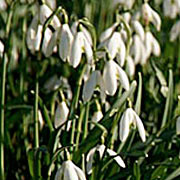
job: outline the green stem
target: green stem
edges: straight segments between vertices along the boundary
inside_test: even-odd
[[[82,108],[78,122],[77,130],[76,141],[76,149],[75,147],[76,151],[78,149],[80,136],[82,129],[82,123],[84,118],[85,112],[85,107],[82,107]]]
[[[84,123],[84,127],[83,130],[84,128],[83,133],[83,138],[84,140],[87,136],[88,132],[88,124],[89,114],[89,110],[90,104],[88,101],[86,105],[85,119]]]
[[[39,132],[38,127],[39,129],[38,124],[38,98],[39,86],[38,79],[36,79],[35,90],[35,97],[34,112],[34,132],[35,144],[35,148],[38,148],[39,146]]]
[[[1,104],[0,125],[0,169],[1,167],[0,172],[0,176],[2,180],[6,179],[5,178],[4,169],[4,124],[5,108],[5,91],[6,77],[6,73],[7,57],[5,53],[4,53],[2,69],[2,73],[1,86]]]

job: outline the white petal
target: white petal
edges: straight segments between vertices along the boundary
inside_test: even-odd
[[[159,30],[160,32],[161,26],[161,19],[158,13],[153,10],[152,11],[152,22],[156,28],[158,32]]]
[[[97,151],[99,151],[100,158],[102,158],[103,155],[106,147],[105,146],[104,144],[100,144],[102,145],[97,145]]]
[[[131,113],[130,114],[128,108],[123,114],[120,121],[120,130],[119,128],[120,134],[120,139],[122,142],[126,142],[125,141],[127,138],[129,133],[129,129],[130,121],[132,121],[132,117],[133,117]]]
[[[143,27],[139,21],[136,20],[132,22],[133,27],[136,33],[137,33],[143,42],[145,35],[145,33]]]
[[[63,100],[58,106],[55,113],[55,119],[54,124],[55,122],[54,126],[55,124],[55,128],[57,128],[62,125],[62,124],[66,122],[67,118],[68,118],[69,110],[65,102]]]
[[[3,45],[2,41],[0,41],[0,57],[2,58],[3,57],[4,49],[4,43]]]
[[[73,165],[72,161],[68,160],[69,161],[66,161],[62,164],[64,164],[64,179],[62,180],[79,180],[77,173],[74,167],[74,163]]]
[[[152,53],[156,56],[160,56],[161,52],[161,49],[158,41],[153,37],[152,42]]]
[[[93,52],[90,44],[86,38],[84,38],[84,47],[87,60],[88,64],[92,65],[93,63]]]
[[[107,149],[107,153],[108,152],[110,156],[117,156],[115,157],[114,158],[114,159],[118,164],[120,166],[124,168],[125,168],[125,164],[121,157],[116,155],[118,154],[114,151],[110,149]]]
[[[152,51],[152,46],[153,34],[152,36],[151,32],[147,31],[149,32],[146,32],[145,37],[145,45],[147,57],[149,57]]]
[[[82,32],[78,32],[75,36],[75,37],[72,44],[70,59],[70,63],[69,61],[70,65],[72,65],[75,69],[78,66],[81,60],[82,54],[82,49],[84,45],[83,41],[84,42],[83,38],[84,40],[84,36]]]
[[[46,21],[48,17],[52,14],[52,10],[45,4],[44,4],[40,6],[40,23],[43,25]],[[57,16],[54,16],[50,24],[55,28],[55,29],[61,25],[59,19],[58,20]]]
[[[118,49],[122,48],[120,46],[120,41],[122,41],[121,38],[121,36],[119,32],[114,32],[110,39],[109,40],[108,45],[107,43],[107,48],[111,57],[111,59],[114,59],[118,51]]]
[[[91,46],[93,45],[92,40],[91,34],[89,32],[83,25],[81,28],[81,29],[84,34],[84,35],[88,42]]]
[[[36,52],[37,50],[38,52],[40,47],[42,36],[42,32],[43,28],[42,25],[38,25],[38,27],[36,37],[34,40],[34,44]]]
[[[52,35],[49,41],[45,52],[45,56],[47,57],[51,56],[55,47],[57,43],[57,38],[59,33],[59,29],[57,29]]]
[[[53,180],[64,180],[62,179],[64,175],[63,176],[64,169],[65,168],[61,166],[61,168],[57,170],[55,177],[55,179]]]
[[[122,86],[125,90],[129,90],[129,85],[130,87],[129,82],[126,72],[118,65],[114,62],[116,67],[118,77],[120,82]]]
[[[146,140],[145,131],[144,126],[141,120],[138,115],[137,115],[135,111],[134,110],[134,114],[137,127],[141,138],[144,143]]]
[[[134,75],[135,73],[135,64],[132,58],[130,57],[132,56],[128,56],[127,59],[127,65],[126,63],[127,67],[127,71],[130,77]]]
[[[103,75],[104,82],[106,93],[112,96],[114,95],[117,89],[117,80],[116,73],[117,69],[116,71],[116,66],[114,64],[113,60],[109,60],[111,61],[107,61],[104,68]]]
[[[179,116],[176,121],[176,134],[179,135],[180,133],[180,116]]]
[[[64,62],[67,60],[69,61],[69,58],[72,44],[73,40],[73,36],[70,29],[68,24],[63,24],[62,26],[60,38],[59,51],[59,55]]]
[[[44,36],[42,47],[42,50],[45,55],[47,50],[51,37],[52,39],[52,32],[48,27],[45,31]]]
[[[121,67],[123,67],[125,63],[126,53],[126,47],[122,39],[120,39],[119,42],[115,42],[118,43],[119,43],[118,51],[116,57],[118,62]]]
[[[103,115],[101,110],[99,110],[95,112],[94,113],[91,120],[95,122],[98,122],[102,119]]]
[[[170,32],[170,41],[175,41],[176,40],[179,35],[180,37],[180,20],[176,22],[173,26]]]
[[[100,36],[100,43],[101,43],[109,38],[110,38],[110,37],[112,34],[115,28],[117,27],[118,23],[114,23],[114,24],[103,32]]]
[[[74,168],[78,177],[78,180],[86,180],[85,174],[84,173],[80,168],[75,165],[74,164]],[[74,180],[74,179],[73,178],[73,180]]]
[[[85,83],[83,89],[83,96],[82,94],[84,102],[86,102],[90,100],[93,94],[95,88],[97,84],[97,74],[101,72],[95,71],[93,71],[90,77]]]
[[[96,147],[92,148],[88,153],[86,159],[87,162],[86,167],[87,173],[90,174],[92,173],[92,169],[93,159],[94,154],[96,151]]]

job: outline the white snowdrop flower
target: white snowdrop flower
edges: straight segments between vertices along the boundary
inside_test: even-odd
[[[117,80],[119,79],[120,82],[122,86],[125,90],[128,90],[129,88],[129,81],[127,76],[124,70],[117,64],[112,60],[108,60],[110,61],[107,61],[104,68],[103,75],[105,89],[107,94],[112,96],[116,93],[117,87]]]
[[[88,40],[84,37],[84,49],[88,64],[92,65],[93,63],[93,53],[92,48]]]
[[[81,23],[81,30],[83,33],[85,37],[91,46],[92,46],[93,42],[92,44],[92,38],[90,33]],[[77,32],[77,28],[79,24],[78,21],[76,21],[72,24],[71,29],[71,31],[74,36],[75,36],[75,35]]]
[[[133,77],[135,73],[135,64],[131,56],[128,56],[127,59],[127,65],[126,63],[127,68],[127,72],[131,78],[132,75]]]
[[[43,54],[47,57],[50,57],[55,50],[57,43],[57,41],[60,29],[58,27],[57,30],[53,32],[47,44],[47,45],[46,49],[44,53],[46,54]]]
[[[87,155],[86,159],[87,163],[86,169],[88,174],[91,174],[92,172],[92,167],[94,156],[95,153],[98,152],[99,152],[100,159],[102,159],[102,157],[106,148],[104,144],[100,144],[102,145],[98,145],[90,150]],[[111,156],[117,156],[112,158],[117,162],[119,166],[125,168],[125,164],[121,157],[116,155],[118,154],[114,151],[108,148],[107,149],[107,153]]]
[[[69,61],[71,49],[72,44],[73,40],[73,36],[70,29],[68,24],[63,24],[62,27],[60,35],[59,51],[59,55],[64,62],[67,60],[68,61]]]
[[[140,136],[143,142],[145,142],[146,141],[145,132],[144,126],[141,120],[134,110],[131,108],[127,108],[125,112],[123,114],[120,121],[120,130],[119,128],[120,132],[119,131],[120,135],[120,139],[123,143],[127,138],[129,133],[130,125],[133,124],[136,126],[137,126]]]
[[[51,9],[45,4],[42,4],[40,7],[39,14],[40,12],[39,18],[40,16],[39,20],[40,18],[40,22],[43,26],[49,16],[51,16],[52,12],[53,13]],[[57,16],[53,16],[53,18],[50,24],[56,29],[57,28],[61,26],[59,25],[61,25],[59,20]]]
[[[120,48],[120,46],[119,42],[122,41],[121,38],[121,36],[119,32],[114,32],[108,42],[107,47],[108,50],[112,60],[113,59],[114,59],[117,53],[119,48]]]
[[[170,34],[170,40],[171,42],[175,41],[179,36],[180,38],[180,20],[176,22],[171,29]]]
[[[171,18],[171,19],[175,19],[176,17],[180,12],[180,1],[178,0],[164,0],[163,3],[163,11],[165,16]]]
[[[51,39],[53,34],[51,30],[48,28],[47,27],[44,33],[44,36],[42,46],[42,51],[44,54],[45,56]]]
[[[157,12],[152,9],[149,5],[148,3],[144,3],[142,6],[142,12],[143,18],[145,22],[145,23],[149,24],[147,23],[152,22],[154,26],[155,26],[158,31],[160,31],[161,25],[161,19]]]
[[[101,43],[105,41],[110,38],[115,29],[118,25],[118,23],[114,23],[114,24],[103,32],[100,36],[100,43]]]
[[[27,31],[27,35],[26,39],[27,45],[29,50],[33,53],[37,50],[39,50],[40,43],[42,35],[42,25],[39,25],[38,22],[38,15],[34,16],[34,17]]]
[[[70,63],[69,61],[70,65],[72,65],[75,69],[78,66],[81,60],[83,50],[84,42],[84,36],[82,32],[77,32],[77,33],[74,38],[72,45],[70,57]]]
[[[55,117],[54,124],[55,128],[57,128],[66,122],[68,117],[69,111],[69,107],[68,109],[67,105],[65,101],[63,101],[59,103],[55,113]]]
[[[60,167],[56,173],[55,178],[55,180],[86,180],[86,178],[84,172],[78,167],[70,160],[66,160],[68,161],[63,162],[62,166]]]
[[[132,20],[132,25],[136,33],[138,34],[142,41],[144,41],[145,34],[144,29],[140,22],[136,20],[134,20],[133,22]]]
[[[116,43],[119,43],[118,52],[117,50],[116,58],[120,66],[123,67],[125,63],[126,57],[126,47],[122,39],[119,39],[119,42]]]
[[[179,135],[180,133],[180,116],[179,116],[176,121],[176,134]]]
[[[100,71],[96,70],[97,71],[93,71],[88,80],[84,83],[82,97],[84,101],[85,102],[89,101],[91,98],[93,94],[94,90],[98,83],[98,76],[101,76]]]
[[[4,49],[4,43],[3,45],[2,41],[0,41],[0,57],[2,58],[3,57]]]

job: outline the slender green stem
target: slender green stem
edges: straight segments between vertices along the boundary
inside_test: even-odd
[[[89,114],[89,110],[90,104],[88,101],[86,105],[85,118],[83,132],[83,138],[84,140],[87,136],[88,132],[88,124]]]
[[[1,112],[0,117],[0,169],[1,167],[0,172],[0,176],[2,180],[6,179],[5,178],[4,167],[4,124],[5,108],[5,91],[6,77],[6,73],[7,57],[5,53],[4,53],[2,69],[2,73],[1,86],[1,109],[0,114]]]
[[[82,129],[82,123],[84,118],[85,112],[85,107],[82,107],[80,115],[78,122],[77,130],[76,141],[76,149],[75,147],[76,151],[78,149],[80,137]]]
[[[38,98],[39,86],[38,79],[36,79],[35,90],[35,97],[34,112],[34,132],[35,144],[35,148],[38,148],[39,146],[39,132],[38,127],[39,129],[38,124]]]

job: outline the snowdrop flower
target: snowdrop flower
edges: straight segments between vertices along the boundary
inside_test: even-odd
[[[88,174],[91,174],[92,172],[92,166],[95,152],[99,152],[100,159],[102,159],[102,157],[104,153],[106,148],[104,144],[100,144],[102,145],[98,145],[90,150],[87,155],[86,162],[87,160],[87,164],[86,169]],[[125,164],[121,157],[116,155],[118,154],[114,151],[108,148],[107,149],[107,153],[111,156],[117,156],[113,158],[118,164],[121,167],[125,168]]]
[[[145,22],[145,24],[149,24],[149,22],[152,22],[154,26],[155,26],[158,31],[160,31],[161,25],[161,19],[157,12],[156,12],[150,7],[148,3],[144,3],[142,6],[142,15]]]
[[[61,30],[60,36],[59,51],[59,55],[64,62],[67,60],[68,61],[69,61],[70,53],[73,40],[73,36],[68,24],[63,24]]]
[[[180,1],[178,0],[164,0],[163,3],[163,11],[165,16],[170,18],[172,19],[176,18],[177,15],[180,14]]]
[[[60,169],[57,170],[59,171],[57,171],[55,176],[55,180],[86,180],[86,178],[83,171],[78,167],[70,160],[68,160],[64,162],[63,163]]]
[[[44,122],[41,111],[39,109],[38,111],[38,117],[40,128],[41,131],[43,127],[44,126]]]
[[[175,41],[179,36],[180,38],[180,20],[176,22],[173,26],[170,32],[170,41],[173,41],[171,42]]]
[[[69,110],[67,106],[65,101],[63,101],[59,103],[55,113],[55,117],[54,124],[55,128],[57,128],[66,122],[67,118],[68,118]]]
[[[86,38],[83,32],[81,31],[80,31],[76,33],[73,41],[72,44],[71,50],[69,63],[75,68],[80,64],[81,58],[82,56],[82,54],[84,51],[87,59],[88,64],[92,64],[93,56],[93,52],[90,44]]]
[[[176,134],[179,135],[180,133],[180,116],[179,116],[176,121]]]
[[[28,29],[27,34],[27,40],[26,38],[27,45],[29,49],[33,54],[34,52],[39,50],[42,36],[42,32],[43,28],[41,24],[40,26],[38,23],[38,15],[36,15],[33,19]]]
[[[50,57],[54,51],[55,53],[57,49],[56,48],[59,33],[60,29],[61,28],[57,28],[57,30],[52,33],[50,31],[47,36],[47,37],[44,38],[46,39],[45,43],[46,41],[45,45],[44,54],[46,57]],[[46,35],[46,30],[45,32],[45,37]]]
[[[156,39],[152,34],[150,31],[147,31],[145,35],[145,44],[147,57],[149,57],[152,52],[155,56],[159,56],[161,52],[161,49],[159,43]]]
[[[45,4],[43,4],[40,6],[39,15],[39,19],[41,24],[43,25],[45,23],[49,16],[51,16],[52,12],[53,13],[51,9]],[[51,23],[50,23],[53,27],[53,28],[57,29],[56,28],[60,27],[60,25],[61,25],[59,20],[57,16],[53,16]]]
[[[132,124],[136,126],[137,126],[140,136],[143,142],[145,142],[146,141],[145,132],[144,126],[141,120],[134,110],[132,108],[128,108],[123,114],[120,121],[120,130],[119,128],[120,132],[119,131],[120,135],[120,139],[123,143],[127,138],[129,133],[130,125]]]
[[[116,63],[112,60],[110,60],[106,62],[105,65],[103,73],[104,84],[105,88],[107,94],[112,96],[116,93],[117,87],[118,83],[117,85],[117,80],[119,80],[122,86],[125,90],[129,90],[129,81],[127,76],[124,70]]]
[[[101,75],[100,71],[96,70],[92,72],[88,80],[84,83],[82,97],[84,101],[85,102],[89,101],[91,98],[96,87],[97,86],[101,87],[100,88],[101,96],[103,99],[104,101],[104,92],[105,92],[104,88],[104,84],[103,79]]]
[[[162,84],[160,91],[164,97],[167,97],[169,89],[167,86],[163,85]]]
[[[71,53],[70,58],[70,63],[69,61],[70,65],[72,65],[75,69],[78,66],[81,60],[83,49],[84,42],[83,44],[83,42],[84,36],[82,32],[77,32],[77,33],[74,38],[72,45]]]
[[[104,42],[105,41],[110,38],[113,33],[115,29],[118,25],[118,23],[114,23],[114,24],[103,32],[100,36],[100,43]]]

